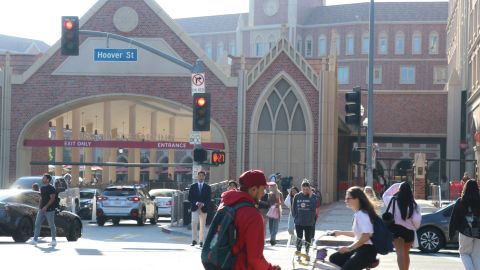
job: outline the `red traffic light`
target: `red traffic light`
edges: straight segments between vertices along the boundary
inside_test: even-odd
[[[200,107],[201,107],[205,106],[206,102],[206,99],[204,97],[200,97],[196,99],[196,104]]]
[[[64,25],[65,29],[70,30],[72,30],[74,27],[74,22],[72,20],[68,19],[67,18],[64,22]]]

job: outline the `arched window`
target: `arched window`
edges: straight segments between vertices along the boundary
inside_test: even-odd
[[[213,57],[212,44],[209,42],[205,44],[205,51],[208,58],[212,59]]]
[[[263,56],[264,53],[263,48],[263,38],[261,36],[257,36],[256,40],[255,41],[255,56],[259,57]]]
[[[413,34],[412,39],[412,54],[421,54],[422,52],[422,37],[420,32],[419,31],[415,31]]]
[[[327,54],[327,41],[326,36],[322,34],[322,35],[319,36],[318,52],[318,56],[326,56]]]
[[[236,45],[234,40],[231,40],[229,43],[229,54],[233,56],[236,56]]]
[[[308,35],[305,42],[305,56],[308,57],[312,57],[313,55],[313,41],[312,36]]]
[[[224,43],[222,42],[218,42],[217,47],[217,54],[216,56],[217,60],[221,60],[224,56],[224,50],[225,52]]]
[[[368,54],[369,52],[369,34],[368,32],[364,32],[362,35],[362,48],[361,50],[362,54]]]
[[[299,51],[302,55],[302,37],[297,37],[297,41],[296,46],[297,51]]]
[[[431,32],[429,35],[429,54],[438,54],[439,52],[439,34],[436,32]]]
[[[274,35],[270,35],[269,38],[269,49],[273,48],[275,46],[276,40],[275,36]]]
[[[402,55],[400,54],[404,54],[405,48],[405,36],[403,32],[397,32],[395,35],[395,54]]]
[[[378,54],[387,54],[388,50],[388,37],[386,33],[385,32],[381,32],[383,33],[380,33],[378,41]]]
[[[345,45],[346,52],[345,50],[346,55],[353,55],[354,53],[354,37],[353,33],[348,33],[346,37],[346,47]]]

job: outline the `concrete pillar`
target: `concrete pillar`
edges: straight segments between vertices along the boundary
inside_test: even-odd
[[[157,134],[157,112],[152,112],[151,114],[150,133],[150,138],[156,138]],[[149,157],[150,163],[156,163],[157,161],[157,150],[155,149],[150,149],[150,153]],[[151,180],[156,179],[158,178],[156,172],[156,167],[149,167],[149,179]]]
[[[83,177],[84,179],[84,184],[90,184],[90,182],[93,179],[92,174],[91,166],[85,166],[85,169]],[[89,148],[84,148],[84,161],[87,163],[92,162],[92,150],[94,149],[87,147]],[[93,123],[88,123],[86,126],[86,133],[89,134],[93,134]]]
[[[170,117],[169,120],[169,137],[171,138],[175,138],[175,127],[176,129],[175,121],[175,117]],[[169,163],[175,163],[175,150],[168,150],[168,159]],[[175,167],[168,166],[168,174],[166,175],[171,175],[172,180],[176,179],[175,172]]]
[[[103,127],[102,127],[104,138],[107,140],[114,140],[111,138],[113,138],[111,130],[111,103],[111,101],[104,102],[103,111]],[[110,168],[116,168],[108,166],[110,167],[103,166],[102,177],[101,181],[97,182],[100,184],[101,183],[110,183],[111,172]],[[108,161],[113,162],[117,160],[110,160],[110,153],[112,152],[116,153],[116,149],[102,148],[102,158],[103,162]]]
[[[77,110],[73,110],[72,113],[72,140],[79,140],[80,130],[81,129],[80,124],[80,112]],[[77,187],[79,186],[80,167],[77,165],[73,166],[72,167],[71,173],[72,177],[72,186]],[[76,147],[72,147],[72,152],[71,150],[72,158],[72,162],[79,162],[80,160],[80,148]]]
[[[63,117],[59,117],[55,119],[55,128],[56,130],[55,135],[55,139],[58,140],[64,140],[64,131],[63,129],[64,125],[64,121]],[[55,161],[58,162],[62,162],[63,160],[63,147],[55,147]],[[56,165],[55,168],[55,175],[60,176],[58,175],[63,175],[63,169],[62,165]]]
[[[108,176],[103,175],[102,177],[104,177],[104,181],[109,181],[110,184],[115,183],[117,178],[116,167],[114,166],[110,166],[105,168],[104,169],[104,173],[108,171]],[[117,149],[115,148],[111,148],[113,149],[110,149],[108,158],[106,160],[110,161],[111,162],[117,162]],[[113,138],[117,138],[118,136],[118,129],[116,128],[111,130],[112,139]]]
[[[415,153],[414,162],[415,162],[414,181],[414,198],[417,199],[426,199],[425,187],[426,183],[425,174],[426,176],[426,154],[424,153]]]
[[[129,108],[129,139],[132,140],[136,140],[136,105],[131,105]],[[128,182],[131,183],[139,183],[140,179],[140,167],[128,167]],[[134,149],[129,149],[128,154],[128,162],[131,163],[140,163],[140,149],[136,148]]]

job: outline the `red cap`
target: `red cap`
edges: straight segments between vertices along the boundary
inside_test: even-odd
[[[239,178],[240,186],[245,188],[249,188],[255,186],[265,186],[270,185],[268,186],[275,184],[274,182],[268,182],[266,181],[266,177],[263,171],[259,170],[248,170],[243,173]]]

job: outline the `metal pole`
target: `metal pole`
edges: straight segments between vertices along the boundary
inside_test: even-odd
[[[367,111],[368,122],[366,159],[367,159],[366,175],[367,185],[372,186],[373,188],[372,154],[373,137],[374,125],[374,116],[373,93],[373,83],[374,61],[374,36],[374,0],[370,0],[370,9],[369,40],[369,58],[368,62],[369,68],[368,96],[368,113]]]

